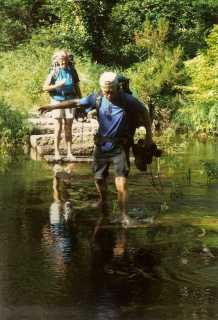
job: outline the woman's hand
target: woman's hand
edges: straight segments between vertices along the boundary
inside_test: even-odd
[[[63,87],[65,83],[65,80],[59,80],[58,82],[57,80],[55,84],[50,84],[46,83],[48,82],[47,80],[43,87],[44,92],[45,91],[48,91],[49,92],[59,88]]]
[[[67,80],[58,80],[60,81],[56,81],[54,86],[56,87],[54,88],[60,88],[64,86],[66,81]]]

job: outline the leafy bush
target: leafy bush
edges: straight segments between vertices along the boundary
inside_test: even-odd
[[[178,1],[176,0],[140,0],[127,0],[125,1],[117,1],[117,3],[112,10],[111,21],[111,30],[108,37],[111,41],[113,53],[112,53],[114,60],[115,60],[122,65],[127,65],[136,61],[140,61],[142,53],[135,45],[134,38],[135,34],[142,31],[143,23],[148,20],[155,24],[157,24],[160,19],[166,19],[169,23],[169,29],[167,41],[170,46],[173,47],[181,46],[186,57],[191,57],[195,56],[199,48],[205,47],[205,35],[212,27],[214,23],[217,23],[217,14],[218,4],[216,0],[207,1],[209,0],[195,0],[191,1],[183,0]]]
[[[12,50],[28,39],[30,39],[34,31],[40,27],[50,25],[55,18],[50,9],[48,5],[46,5],[47,0],[38,0],[34,1],[30,0],[1,0],[0,13],[1,18],[2,16],[0,27],[0,43],[2,51],[8,50]]]
[[[182,60],[182,51],[179,47],[174,49],[167,46],[167,38],[169,25],[167,21],[160,19],[155,26],[148,21],[145,22],[143,32],[137,34],[136,41],[137,45],[146,53],[146,58],[141,62],[135,64],[126,71],[132,83],[132,88],[136,95],[140,97],[147,104],[154,119],[162,128],[167,126],[172,116],[180,106],[180,92],[179,85],[186,81]]]
[[[218,69],[218,49],[217,45],[218,39],[218,25],[215,25],[207,40],[209,47],[207,51],[199,54],[198,56],[193,59],[186,62],[186,69],[191,80],[189,85],[182,87],[186,94],[185,95],[184,106],[181,108],[176,116],[176,120],[183,125],[187,125],[197,132],[203,131],[209,133],[218,133],[218,91],[217,87]]]
[[[76,67],[78,71],[80,79],[80,85],[82,93],[83,96],[87,95],[95,91],[99,91],[99,86],[98,82],[100,74],[105,71],[105,67],[106,66],[95,63],[91,63],[90,59],[86,58],[88,59],[76,59]]]
[[[32,42],[15,50],[4,53],[0,53],[0,65],[1,69],[0,78],[1,85],[0,90],[0,96],[3,97],[6,102],[14,108],[21,111],[27,111],[33,108],[34,104],[46,101],[45,97],[42,94],[42,80],[45,76],[48,66],[48,61],[50,58],[52,50],[50,47],[38,47],[37,42],[33,41]]]
[[[25,115],[20,113],[20,112],[13,110],[11,108],[5,101],[1,100],[0,101],[0,140],[1,144],[8,144],[20,142],[24,138],[27,133],[28,129],[27,125],[25,122]]]

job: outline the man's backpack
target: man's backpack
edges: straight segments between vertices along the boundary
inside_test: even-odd
[[[120,89],[121,90],[126,93],[128,94],[132,94],[132,90],[131,92],[129,85],[130,81],[130,79],[122,75],[118,75],[118,81]]]

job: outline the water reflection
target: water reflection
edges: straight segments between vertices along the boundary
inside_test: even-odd
[[[166,169],[162,178],[165,193],[158,195],[149,181],[133,170],[130,179],[130,213],[136,223],[125,230],[117,225],[109,224],[107,220],[98,218],[100,213],[97,209],[90,209],[88,203],[95,195],[95,187],[91,178],[89,166],[71,168],[55,166],[53,171],[43,163],[35,162],[23,162],[22,166],[17,162],[4,173],[0,173],[0,206],[1,210],[0,221],[0,232],[1,236],[0,249],[1,258],[0,265],[1,287],[0,291],[1,305],[5,305],[14,314],[5,315],[5,319],[36,319],[40,318],[53,319],[90,319],[137,320],[142,319],[175,320],[211,320],[217,318],[218,310],[217,304],[218,292],[218,258],[217,181],[213,180],[208,187],[204,176],[200,175],[200,166],[199,159],[203,157],[194,152],[194,164],[192,168],[193,150],[190,156],[181,154],[179,159],[184,168],[178,168],[177,175],[170,176]],[[158,205],[165,196],[169,209],[159,212]],[[190,166],[191,170],[191,179],[182,179]],[[28,305],[29,311],[20,310],[18,306]],[[33,305],[39,307],[41,313],[37,315]]]
[[[218,276],[214,277],[204,275],[204,268],[208,268],[216,259],[216,251],[210,249],[199,237],[201,231],[199,228],[188,225],[181,225],[175,226],[171,225],[165,226],[156,224],[143,229],[135,230],[119,228],[114,228],[108,225],[102,224],[95,229],[93,241],[94,259],[99,272],[125,277],[131,281],[141,280],[152,280],[171,281],[175,283],[185,282],[197,286],[204,286],[211,285],[215,280],[218,284]]]
[[[43,239],[46,244],[50,247],[49,252],[52,256],[52,262],[56,267],[59,272],[66,272],[66,266],[71,263],[72,257],[72,248],[75,244],[75,232],[73,232],[73,224],[75,221],[75,216],[72,202],[69,195],[68,190],[69,184],[70,186],[72,176],[67,170],[63,170],[62,166],[56,165],[53,168],[53,174],[54,172],[52,188],[53,186],[53,201],[50,206],[49,213],[49,220],[50,224],[44,227],[43,234]]]
[[[95,252],[99,252],[102,256],[101,259],[102,263],[104,263],[109,259],[110,260],[114,258],[116,259],[121,258],[125,255],[127,243],[127,231],[126,229],[121,227],[115,228],[114,228],[110,225],[105,225],[101,222],[100,224],[99,221],[98,221],[94,231],[94,236],[92,240],[93,242],[93,247],[95,251]],[[104,257],[103,258],[104,254],[108,256],[108,258]]]
[[[53,184],[53,200],[54,200],[50,207],[50,221],[51,225],[57,224],[61,223],[61,220],[65,221],[65,222],[74,220],[75,218],[73,210],[73,205],[69,194],[67,190],[68,187],[71,182],[71,174],[66,171],[63,171],[61,167],[57,166],[54,166],[53,171],[54,171]]]
[[[93,276],[95,284],[95,291],[97,295],[97,301],[102,303],[102,310],[108,315],[107,305],[102,301],[106,300],[111,306],[113,303],[113,311],[121,310],[119,317],[116,313],[114,317],[120,319],[144,319],[145,316],[157,319],[210,319],[211,300],[214,295],[214,289],[218,284],[218,278],[217,274],[218,268],[216,250],[208,248],[198,236],[200,232],[199,228],[183,225],[178,226],[172,225],[165,226],[159,225],[153,225],[146,229],[135,230],[118,228],[112,228],[103,222],[95,231],[95,236],[93,240],[92,263]]]

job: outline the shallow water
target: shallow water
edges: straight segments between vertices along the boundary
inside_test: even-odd
[[[159,173],[154,162],[148,173],[140,173],[133,166],[129,180],[130,198],[129,212],[133,223],[130,228],[125,229],[105,223],[99,224],[100,213],[89,205],[96,199],[94,183],[91,177],[89,164],[75,165],[58,173],[59,179],[54,179],[53,168],[42,162],[32,161],[19,155],[11,161],[5,162],[0,174],[0,305],[1,319],[126,319],[136,320],[141,319],[157,320],[168,319],[198,319],[203,320],[218,319],[218,221],[218,179],[209,179],[200,160],[216,161],[218,145],[214,143],[201,144],[196,142],[180,145],[176,153],[160,158]],[[110,215],[115,217],[118,213],[115,191],[111,180],[109,191]],[[56,166],[56,171],[64,170]],[[67,171],[71,172],[70,178]]]

